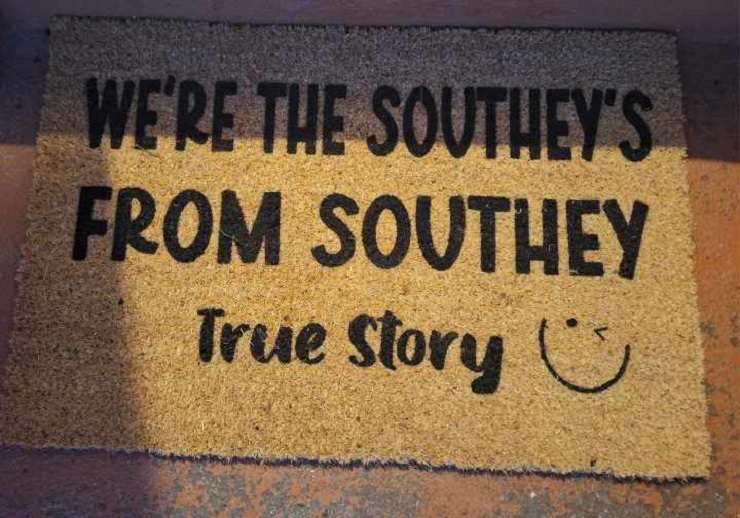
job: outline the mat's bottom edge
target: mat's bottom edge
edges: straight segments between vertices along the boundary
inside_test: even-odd
[[[452,463],[434,463],[412,458],[360,458],[243,455],[230,455],[214,453],[198,453],[186,454],[153,448],[134,448],[79,445],[74,446],[54,444],[41,445],[16,442],[0,441],[0,448],[39,452],[70,453],[104,453],[151,456],[162,460],[185,461],[204,461],[225,464],[240,464],[260,466],[291,467],[315,467],[345,469],[384,469],[415,470],[425,472],[450,472],[468,475],[528,476],[529,475],[562,479],[588,478],[619,482],[644,482],[658,484],[682,484],[706,482],[710,477],[709,471],[689,471],[678,473],[625,473],[606,470],[594,470],[560,469],[553,467],[518,465],[491,467],[462,466]]]

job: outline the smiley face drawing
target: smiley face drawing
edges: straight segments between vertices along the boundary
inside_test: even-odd
[[[616,373],[613,377],[602,383],[594,386],[584,386],[565,379],[555,368],[549,358],[547,353],[546,332],[548,328],[547,320],[543,317],[539,330],[539,340],[541,357],[551,375],[560,383],[571,390],[582,393],[597,393],[602,392],[608,389],[618,382],[624,375],[627,369],[630,358],[630,345],[626,343],[621,365]],[[608,328],[605,326],[596,328],[592,331],[598,338],[604,341],[606,341],[605,332]],[[565,321],[566,328],[575,328],[580,325],[576,318],[570,318]]]

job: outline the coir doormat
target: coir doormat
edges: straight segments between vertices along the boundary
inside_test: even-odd
[[[661,33],[253,26],[143,20],[60,19],[52,22],[50,65],[11,351],[5,370],[1,438],[7,444],[156,451],[176,455],[405,463],[476,469],[606,473],[661,478],[707,476],[709,460],[702,363],[692,259],[693,251],[682,132],[681,95],[673,37]]]

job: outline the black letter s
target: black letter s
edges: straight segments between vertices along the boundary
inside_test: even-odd
[[[626,94],[623,100],[622,107],[623,113],[627,121],[633,126],[637,133],[640,141],[637,148],[632,147],[628,140],[622,141],[619,146],[625,158],[635,162],[645,159],[651,151],[653,143],[650,129],[645,121],[642,117],[635,109],[636,104],[644,111],[648,111],[652,110],[652,103],[649,97],[637,90],[632,90]]]
[[[321,203],[320,212],[320,217],[327,227],[336,233],[340,241],[340,249],[334,253],[329,253],[324,245],[320,245],[312,248],[311,252],[316,261],[323,266],[336,267],[344,264],[354,256],[356,244],[356,240],[354,235],[344,222],[335,215],[334,210],[341,207],[347,215],[355,215],[359,212],[359,208],[354,199],[339,193],[333,193],[325,198]]]
[[[384,105],[384,101],[388,100],[393,107],[397,107],[401,104],[400,96],[397,90],[389,86],[380,86],[375,91],[372,102],[373,106],[373,110],[378,119],[382,122],[385,127],[386,133],[386,140],[381,143],[375,135],[371,135],[367,139],[368,148],[374,155],[381,156],[387,155],[392,152],[398,143],[399,135],[398,126],[392,114],[388,111]]]

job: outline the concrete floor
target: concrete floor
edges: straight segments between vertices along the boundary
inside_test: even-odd
[[[740,454],[737,425],[740,354],[740,163],[738,152],[738,4],[732,0],[621,0],[420,1],[341,1],[275,0],[271,2],[212,0],[183,5],[166,1],[56,1],[1,0],[0,5],[0,175],[0,377],[7,350],[15,288],[13,277],[25,231],[25,207],[30,187],[32,159],[47,60],[46,25],[50,14],[171,17],[263,23],[332,23],[386,25],[463,25],[505,27],[649,28],[677,31],[679,38],[679,58],[684,87],[692,203],[695,209],[696,264],[710,411],[706,420],[713,439],[712,477],[706,482],[664,484],[616,481],[609,478],[526,475],[474,475],[395,468],[345,468],[279,466],[158,458],[146,455],[98,452],[38,451],[0,447],[0,514],[4,516],[149,515],[434,515],[603,515],[740,516],[738,499]]]

